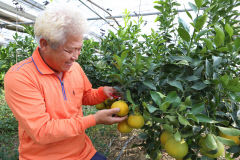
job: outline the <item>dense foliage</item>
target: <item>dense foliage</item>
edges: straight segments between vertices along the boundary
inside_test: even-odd
[[[197,159],[198,153],[201,147],[198,143],[202,137],[207,136],[207,146],[213,153],[217,151],[217,141],[229,146],[228,152],[233,153],[232,158],[239,157],[240,147],[235,145],[229,140],[219,136],[220,131],[223,133],[234,136],[240,136],[240,120],[237,116],[237,112],[240,108],[239,105],[240,97],[240,82],[238,77],[239,71],[238,67],[240,62],[239,55],[240,48],[239,25],[239,11],[235,8],[240,5],[239,1],[233,0],[214,0],[210,1],[196,0],[188,5],[195,11],[190,13],[186,9],[186,14],[191,21],[190,23],[185,22],[178,14],[176,9],[179,4],[172,0],[160,0],[155,2],[156,4],[155,8],[162,13],[156,18],[156,23],[159,23],[159,30],[152,30],[150,35],[141,34],[141,29],[143,22],[141,18],[136,22],[131,21],[127,14],[125,18],[125,25],[119,28],[117,33],[110,31],[101,41],[98,48],[92,49],[91,46],[84,46],[90,48],[94,54],[98,54],[98,62],[92,63],[95,68],[94,78],[94,82],[101,82],[105,81],[105,84],[111,84],[117,87],[126,94],[124,98],[131,106],[131,112],[140,112],[144,117],[146,121],[144,132],[141,136],[145,141],[142,145],[146,148],[148,153],[154,157],[154,153],[163,148],[159,142],[159,137],[163,130],[167,130],[173,134],[176,140],[180,140],[184,138],[189,146],[188,154],[185,158]],[[86,72],[91,75],[92,71],[85,67]],[[226,157],[230,158],[230,154],[226,154]],[[208,158],[202,155],[201,159]],[[178,17],[178,23],[175,21]],[[141,42],[139,39],[145,39]],[[91,53],[88,59],[91,59]]]
[[[21,36],[16,32],[14,36],[13,37],[14,41],[9,43],[8,46],[4,47],[4,46],[0,48],[0,88],[3,88],[3,79],[5,74],[10,67],[20,61],[32,55],[33,51],[35,50],[36,44],[34,40],[34,38],[33,27],[29,26],[25,26],[25,32],[28,34],[25,36]]]
[[[230,160],[240,156],[240,146],[235,145],[231,140],[219,136],[220,132],[229,135],[236,136],[240,136],[240,119],[237,113],[240,109],[240,82],[238,77],[240,61],[239,55],[240,51],[240,28],[239,11],[235,8],[240,5],[239,0],[196,0],[188,4],[194,12],[185,11],[190,23],[185,22],[183,18],[179,16],[177,9],[178,3],[174,0],[159,0],[155,2],[155,7],[161,14],[157,15],[156,22],[159,26],[158,30],[151,30],[151,34],[147,35],[140,32],[143,25],[143,20],[140,16],[136,22],[131,20],[127,11],[125,12],[124,25],[120,27],[117,32],[110,31],[98,42],[91,40],[85,40],[81,54],[78,61],[85,71],[94,87],[102,85],[109,85],[114,86],[125,93],[124,100],[128,102],[130,106],[130,112],[137,112],[143,115],[145,120],[145,125],[143,128],[143,133],[139,136],[144,140],[142,144],[152,159],[156,158],[158,151],[164,149],[160,142],[160,136],[163,131],[169,131],[178,143],[184,138],[189,147],[187,154],[184,159],[190,158],[195,159],[210,159],[208,154],[214,154],[218,153],[218,144],[224,144],[229,146],[225,158]],[[3,76],[7,69],[17,61],[31,54],[35,46],[32,38],[19,39],[19,37],[15,35],[16,43],[12,43],[7,47],[1,49],[1,64],[0,72]],[[210,151],[205,156],[198,154],[202,148],[201,142],[206,135],[205,146]]]

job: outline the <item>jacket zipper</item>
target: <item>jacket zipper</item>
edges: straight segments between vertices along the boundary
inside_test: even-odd
[[[62,80],[57,76],[60,82],[62,90],[63,97],[65,101],[67,100],[64,86],[64,81],[60,81]]]

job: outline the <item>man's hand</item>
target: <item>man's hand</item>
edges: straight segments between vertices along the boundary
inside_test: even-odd
[[[116,123],[118,123],[123,121],[128,117],[126,116],[122,117],[112,116],[115,115],[121,110],[119,108],[115,108],[113,109],[107,109],[98,111],[95,115],[94,113],[94,115],[96,122],[96,124],[105,124],[110,125]]]
[[[103,89],[104,94],[109,98],[111,99],[119,97],[120,94],[117,92],[117,90],[112,87],[105,86]]]

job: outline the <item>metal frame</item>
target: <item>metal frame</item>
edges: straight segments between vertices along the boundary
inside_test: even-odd
[[[36,17],[30,14],[23,11],[21,11],[15,10],[17,9],[7,4],[0,1],[0,8],[9,12],[13,13],[17,15],[19,15],[30,20],[34,21]]]

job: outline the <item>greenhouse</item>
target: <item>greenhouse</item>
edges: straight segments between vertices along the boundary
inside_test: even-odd
[[[240,81],[239,77],[240,53],[240,0],[123,0],[119,1],[113,0],[0,0],[0,160],[72,160],[76,159],[85,160],[175,160],[240,160]]]

